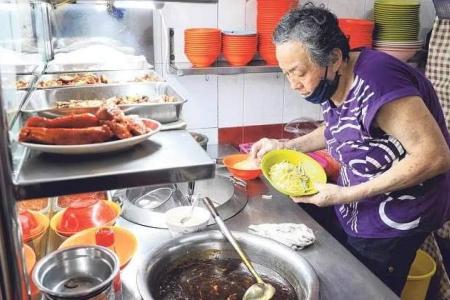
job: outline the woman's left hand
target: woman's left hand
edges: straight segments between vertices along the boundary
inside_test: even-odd
[[[319,193],[309,196],[291,197],[295,203],[308,203],[323,207],[338,204],[344,204],[349,203],[354,201],[354,199],[351,199],[349,195],[349,188],[340,186],[333,184],[324,184],[314,183],[314,186]]]

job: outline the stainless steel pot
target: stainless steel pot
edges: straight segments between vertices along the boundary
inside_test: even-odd
[[[138,272],[138,288],[143,299],[156,299],[153,295],[156,290],[159,278],[166,272],[188,257],[193,259],[200,258],[238,258],[237,254],[219,231],[207,231],[183,236],[171,240],[163,245],[152,253],[146,260]],[[281,244],[272,240],[255,235],[239,232],[233,232],[233,234],[250,258],[252,262],[277,273],[290,283],[294,288],[299,299],[315,300],[319,299],[319,280],[314,270],[310,265],[300,254]]]
[[[33,281],[43,295],[49,299],[61,300],[72,299],[99,299],[112,300],[117,299],[121,296],[115,292],[113,285],[114,281],[117,280],[119,273],[119,263],[116,255],[106,248],[98,246],[79,246],[60,250],[51,253],[39,261],[35,266],[32,277]]]

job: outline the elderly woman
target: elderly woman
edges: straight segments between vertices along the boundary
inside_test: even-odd
[[[256,158],[260,158],[268,151],[275,149],[293,149],[303,152],[309,152],[326,147],[332,156],[342,164],[337,184],[314,184],[319,192],[312,196],[292,198],[296,202],[327,206],[334,205],[336,215],[346,234],[346,246],[370,269],[395,292],[400,295],[416,251],[429,233],[438,228],[449,218],[450,158],[449,144],[450,140],[445,124],[443,113],[433,87],[423,75],[406,64],[386,54],[365,48],[359,52],[350,52],[347,39],[339,28],[336,16],[322,8],[308,6],[292,11],[283,18],[274,32],[274,39],[279,65],[293,87],[307,101],[321,105],[325,124],[307,135],[285,142],[264,138],[253,145],[251,154]]]

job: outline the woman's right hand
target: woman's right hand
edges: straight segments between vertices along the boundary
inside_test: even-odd
[[[251,149],[250,156],[253,159],[261,160],[265,153],[266,153],[272,150],[283,149],[284,147],[284,143],[276,139],[274,139],[262,138],[262,139],[253,144]]]

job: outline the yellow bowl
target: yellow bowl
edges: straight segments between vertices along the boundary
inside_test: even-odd
[[[319,163],[309,156],[303,153],[292,150],[274,150],[265,154],[261,162],[261,168],[264,175],[275,189],[284,194],[290,196],[300,196],[311,195],[317,193],[317,190],[313,188],[305,193],[297,194],[291,191],[285,190],[276,185],[271,179],[269,173],[270,169],[273,165],[281,162],[286,161],[292,164],[297,165],[301,164],[307,176],[309,177],[313,184],[316,183],[326,183],[327,179],[325,171]]]
[[[107,228],[111,229],[114,233],[115,237],[114,249],[119,259],[120,267],[122,269],[128,264],[131,259],[135,254],[138,248],[138,242],[136,236],[129,230],[121,227],[115,226],[100,226],[83,230],[70,237],[63,242],[59,247],[59,249],[67,248],[73,246],[83,246],[96,245],[95,234],[98,229],[103,228]]]

